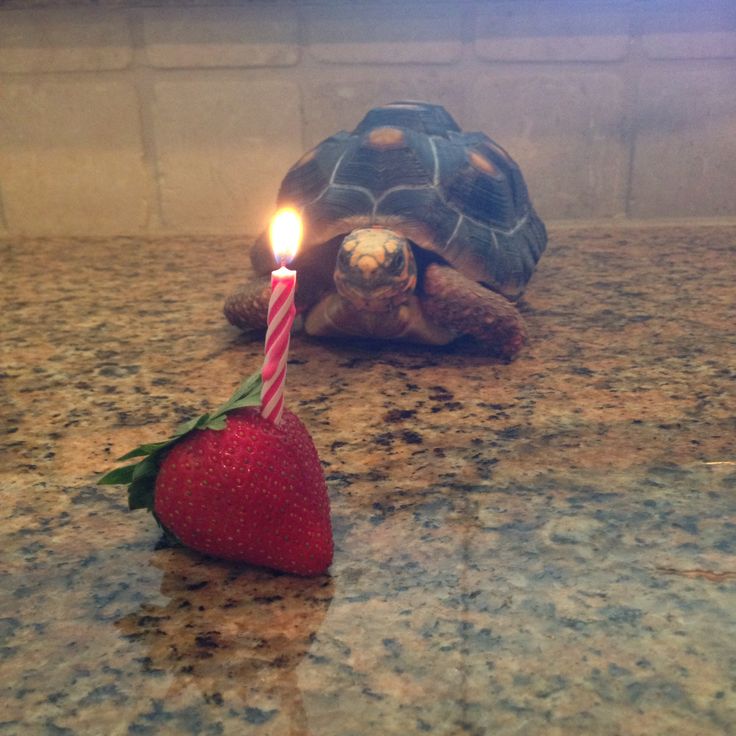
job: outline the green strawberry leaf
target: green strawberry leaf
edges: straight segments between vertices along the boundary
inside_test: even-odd
[[[150,455],[135,466],[132,476],[133,481],[148,477],[156,477],[158,470],[158,459],[157,455]]]
[[[128,501],[130,510],[135,510],[141,508],[145,508],[150,511],[153,511],[154,503],[155,477],[147,476],[133,481],[128,487]]]
[[[122,461],[142,456],[154,454],[158,450],[170,444],[170,441],[161,442],[142,445],[122,456],[116,459]]]
[[[208,423],[207,428],[214,430],[221,430],[226,427],[227,419],[225,415],[219,416],[213,419]]]
[[[136,458],[143,458],[139,462],[113,469],[105,474],[98,480],[98,484],[127,485],[129,508],[133,510],[143,508],[153,511],[155,484],[161,461],[170,447],[195,430],[223,430],[226,426],[228,413],[236,409],[260,404],[261,376],[259,371],[245,379],[238,387],[229,399],[212,413],[207,413],[178,425],[171,437],[163,441],[141,445],[118,458],[118,462]],[[174,536],[157,520],[167,534]]]
[[[108,484],[112,485],[121,484],[126,485],[132,482],[134,472],[138,465],[137,462],[136,464],[128,465],[113,469],[101,477],[98,482],[100,484]]]
[[[222,413],[224,414],[235,409],[260,405],[260,390],[255,397],[249,396],[245,396],[229,404]]]
[[[174,437],[182,436],[197,428],[202,419],[209,415],[204,415],[187,421],[180,424],[175,428],[174,433]]]
[[[262,381],[260,373],[255,373],[244,380],[226,403],[217,408],[212,415],[212,419],[217,419],[222,416],[235,409],[259,405]]]

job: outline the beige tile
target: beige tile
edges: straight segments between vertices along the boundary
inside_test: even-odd
[[[639,23],[641,30],[643,47],[648,57],[656,59],[695,58],[736,58],[736,4],[731,0],[682,0],[677,3],[648,3],[641,6]]]
[[[200,8],[154,8],[144,10],[144,33],[147,60],[154,66],[167,67],[287,66],[298,63],[300,51],[297,42],[298,25],[295,7],[247,6],[241,7]]]
[[[155,136],[160,165],[160,187],[165,227],[184,231],[258,233],[272,213],[279,184],[287,169],[301,154],[301,123],[299,90],[296,85],[286,82],[256,82],[209,79],[161,80],[155,86]]]
[[[631,213],[634,217],[685,216],[736,216],[736,70],[735,66],[728,68],[704,68],[697,70],[666,68],[649,70],[641,80],[638,117],[636,121],[637,132],[632,178]]]
[[[376,63],[397,64],[417,62],[429,64],[454,62],[460,58],[462,51],[461,41],[463,10],[463,3],[421,4],[401,2],[392,3],[346,4],[331,4],[327,6],[305,6],[308,47],[310,54],[321,61],[350,64],[357,63]]]
[[[490,69],[471,87],[474,103],[468,113],[464,128],[484,131],[505,148],[521,167],[534,201],[542,216],[551,219],[605,217],[623,212],[627,159],[627,148],[625,144],[624,85],[616,73],[561,70]]]
[[[627,55],[629,40],[628,32],[629,18],[627,9],[618,4],[591,2],[504,2],[483,4],[479,9],[476,21],[475,51],[481,59],[508,61],[608,61],[621,59]]]
[[[132,51],[126,14],[121,11],[88,9],[73,10],[25,11],[8,11],[0,13],[0,71],[17,73],[124,68],[131,63]]]
[[[90,80],[77,80],[7,83],[3,89],[4,104],[0,105],[0,179],[6,220],[11,231],[33,234],[116,233],[138,232],[144,227],[148,212],[148,182],[139,130],[138,102],[134,88],[123,82]]]
[[[304,97],[306,141],[309,146],[315,145],[329,135],[339,130],[352,130],[360,121],[368,110],[375,106],[398,100],[422,100],[443,105],[459,122],[466,109],[466,90],[455,74],[440,67],[435,67],[409,71],[398,68],[383,69],[380,74],[366,68],[358,66],[353,68],[345,67],[339,68],[325,67],[306,84]]]

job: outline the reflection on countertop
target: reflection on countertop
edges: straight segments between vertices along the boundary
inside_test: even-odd
[[[262,342],[239,335],[220,315],[224,296],[247,275],[245,244],[236,238],[76,241],[57,239],[0,242],[2,269],[2,575],[0,621],[3,693],[0,734],[311,734],[315,736],[378,734],[711,735],[732,733],[736,717],[736,335],[736,227],[557,228],[522,305],[532,338],[516,362],[505,364],[459,350],[292,339],[286,401],[309,427],[324,463],[333,509],[337,553],[331,576],[307,580],[216,562],[182,550],[162,548],[151,516],[126,511],[123,488],[94,485],[113,458],[227,397],[240,377],[260,367]]]

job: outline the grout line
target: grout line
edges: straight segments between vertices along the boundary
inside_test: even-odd
[[[165,229],[165,222],[161,192],[162,175],[156,141],[154,119],[155,94],[153,84],[154,70],[146,63],[143,12],[139,9],[129,11],[128,18],[129,29],[133,51],[133,60],[131,68],[132,79],[136,90],[141,140],[145,168],[148,172],[147,205],[147,218],[144,227],[144,232],[159,231]]]
[[[9,230],[8,222],[6,217],[3,199],[2,192],[2,184],[0,181],[0,227],[5,231]]]
[[[629,42],[629,50],[624,70],[624,77],[626,85],[624,107],[625,122],[624,126],[627,151],[627,167],[623,195],[623,215],[630,219],[633,205],[634,172],[636,161],[639,125],[640,82],[644,65],[646,61],[642,40],[640,8],[636,6],[631,9],[628,32]]]
[[[294,82],[294,75],[298,76],[300,71],[304,64],[308,46],[307,29],[307,23],[303,7],[299,5],[295,8],[296,22],[295,43],[298,49],[298,57],[296,63],[291,66],[291,72],[285,77],[297,86],[298,101],[300,141],[300,147],[302,151],[306,152],[311,146],[308,142],[306,119],[307,107],[306,109],[305,90],[304,85],[299,81]]]

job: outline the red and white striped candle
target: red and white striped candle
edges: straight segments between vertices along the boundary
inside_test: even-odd
[[[294,210],[286,209],[278,211],[270,224],[270,238],[275,257],[281,266],[271,273],[271,295],[268,309],[265,345],[265,357],[262,370],[261,415],[276,424],[281,420],[284,403],[284,388],[291,328],[296,312],[294,302],[296,283],[296,271],[288,268],[286,264],[295,256],[301,237],[301,221],[299,215]]]

